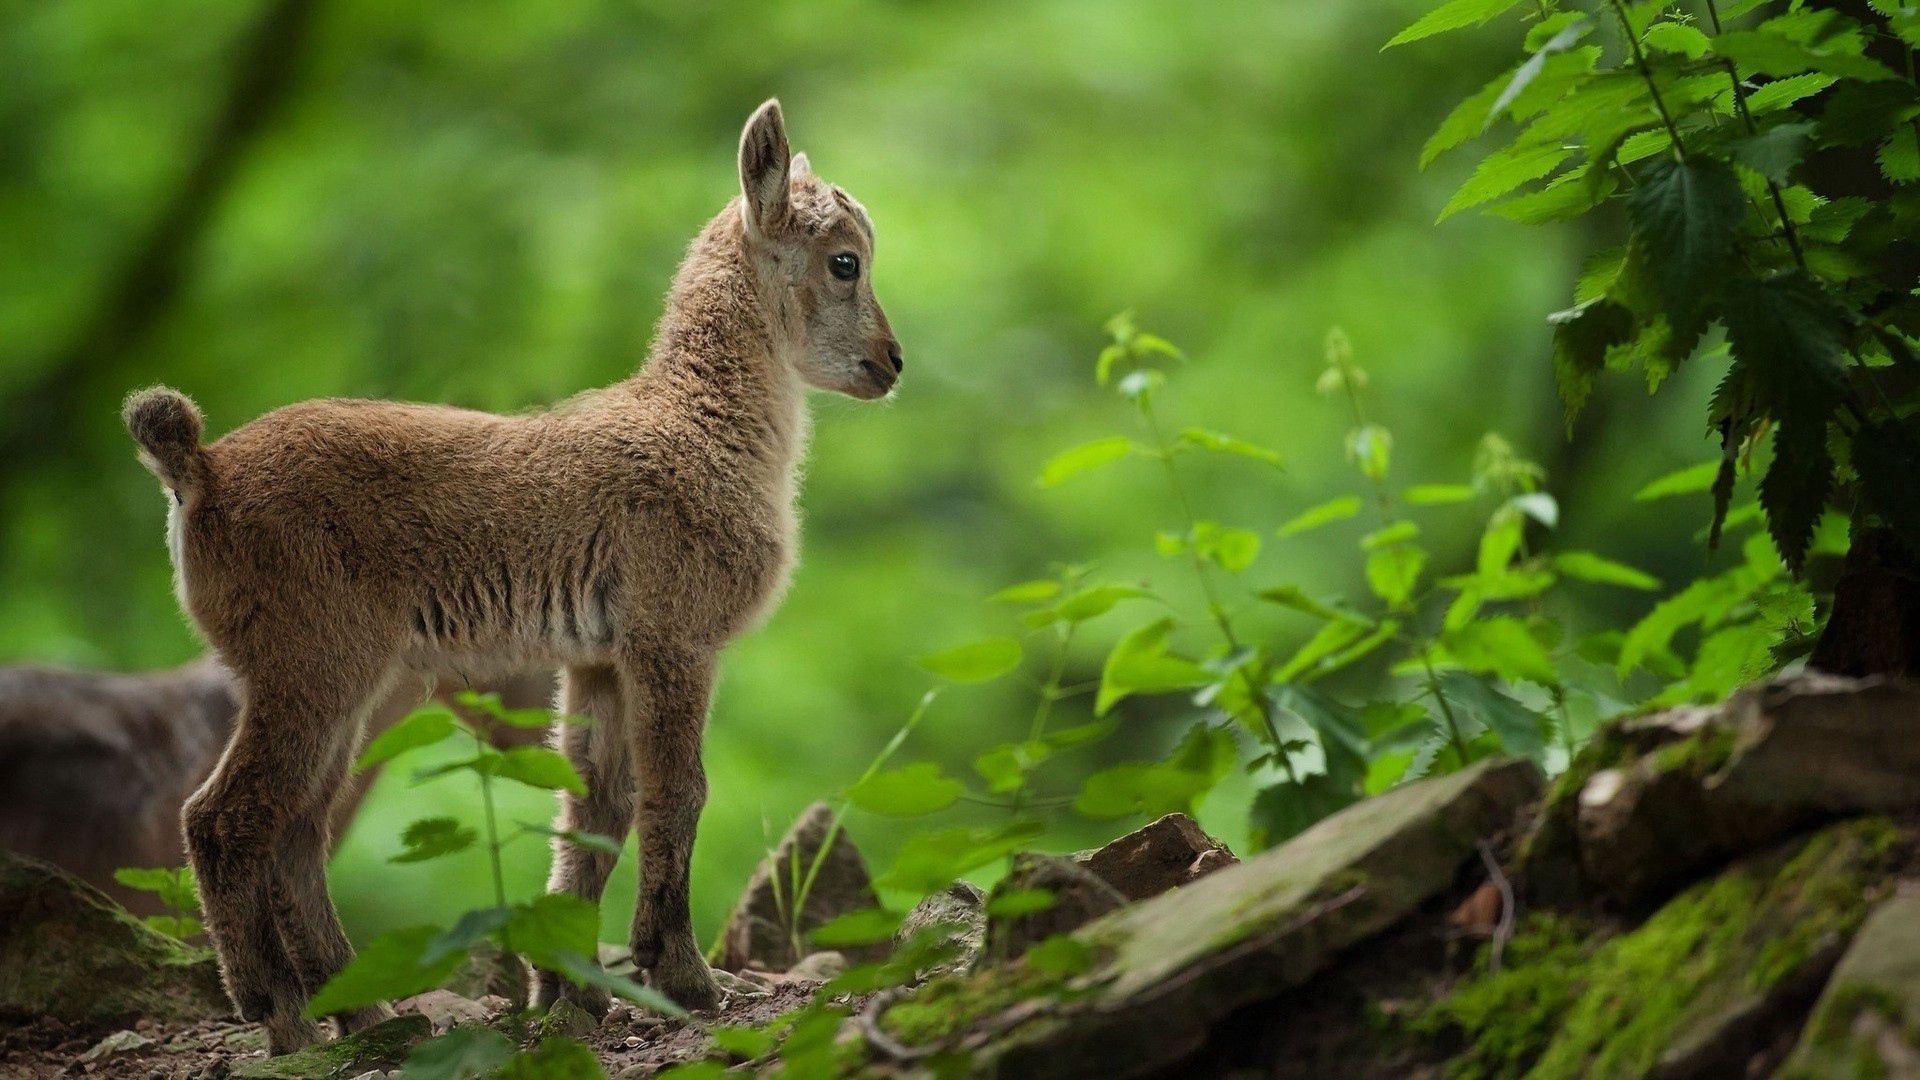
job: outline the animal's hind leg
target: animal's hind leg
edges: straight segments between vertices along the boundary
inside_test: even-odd
[[[556,829],[602,834],[619,843],[626,837],[633,817],[633,774],[629,759],[626,725],[626,698],[614,669],[602,667],[571,667],[564,673],[560,695],[560,713],[586,718],[587,724],[557,724],[552,738],[582,777],[589,791],[584,797],[562,792]],[[574,894],[597,906],[618,856],[554,838],[549,891]],[[605,1012],[611,1001],[604,989],[576,987],[552,972],[533,969],[533,1005],[545,1008],[563,997],[598,1015]]]
[[[276,923],[308,995],[314,993],[352,960],[353,952],[328,891],[325,872],[334,808],[347,784],[348,765],[354,754],[363,720],[356,714],[318,734],[332,743],[312,777],[313,797],[295,809],[274,856],[273,873]],[[347,1011],[337,1017],[343,1032],[352,1033],[395,1015],[385,1003]],[[385,687],[370,687],[354,712],[362,711]]]
[[[314,800],[314,762],[327,760],[336,727],[346,716],[338,700],[309,688],[243,676],[246,700],[232,741],[211,777],[188,801],[183,811],[183,829],[199,886],[207,927],[218,951],[228,991],[243,1019],[265,1023],[271,1053],[285,1053],[317,1041],[321,1029],[303,1015],[308,990],[281,936],[281,891],[276,884],[275,851],[294,834],[295,810]]]

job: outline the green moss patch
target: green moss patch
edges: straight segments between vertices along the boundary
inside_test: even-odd
[[[399,1067],[415,1045],[432,1036],[431,1024],[425,1016],[413,1014],[390,1019],[354,1035],[318,1044],[290,1054],[248,1063],[235,1070],[233,1075],[248,1080],[318,1080],[354,1076],[373,1069],[389,1069]]]
[[[933,980],[881,1016],[880,1024],[887,1032],[907,1045],[927,1045],[950,1037],[979,1021],[1033,998],[1065,996],[1069,976],[1062,973],[1042,971],[1022,962],[1007,966],[990,968],[972,975],[950,975]]]
[[[1829,828],[1811,839],[1737,865],[1677,896],[1636,929],[1604,940],[1579,921],[1536,914],[1509,945],[1500,973],[1482,971],[1409,1023],[1414,1032],[1465,1047],[1448,1065],[1449,1076],[1464,1077],[1576,1078],[1644,1075],[1677,1047],[1703,1039],[1717,1020],[1741,1012],[1851,936],[1869,910],[1898,832],[1884,819],[1865,819]]]

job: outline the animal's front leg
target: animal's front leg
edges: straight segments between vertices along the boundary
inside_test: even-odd
[[[721,993],[697,946],[691,924],[688,889],[690,856],[707,789],[700,748],[713,681],[713,655],[681,650],[649,650],[636,658],[636,684],[643,688],[634,727],[634,751],[639,800],[636,824],[642,852],[641,880],[631,942],[635,963],[649,972],[652,984],[684,1007],[703,1010],[718,1005]]]

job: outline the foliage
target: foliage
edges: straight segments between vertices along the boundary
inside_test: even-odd
[[[1460,105],[1428,143],[1423,163],[1497,125],[1510,125],[1508,142],[1487,155],[1446,211],[1492,203],[1491,212],[1530,224],[1576,218],[1620,203],[1627,227],[1624,245],[1594,259],[1578,282],[1572,307],[1555,315],[1554,363],[1570,420],[1584,407],[1602,370],[1638,370],[1652,392],[1697,353],[1724,368],[1706,417],[1722,447],[1709,484],[1715,500],[1707,542],[1717,544],[1740,473],[1759,471],[1759,504],[1779,557],[1797,577],[1804,569],[1824,510],[1832,505],[1850,514],[1856,527],[1889,524],[1911,538],[1920,494],[1914,409],[1920,402],[1920,295],[1914,288],[1910,251],[1920,200],[1920,96],[1912,50],[1920,43],[1920,9],[1890,0],[1874,0],[1855,16],[1816,1],[1680,4],[1607,0],[1582,7],[1545,0],[1526,7],[1525,58]],[[1454,0],[1420,20],[1388,45],[1487,21],[1520,4]],[[1879,175],[1844,161],[1871,152]]]
[[[159,868],[122,868],[115,871],[113,877],[120,885],[140,891],[153,893],[168,910],[169,914],[145,916],[142,921],[156,931],[181,940],[192,938],[203,931],[196,881],[190,866]]]
[[[527,826],[502,839],[494,802],[494,782],[503,778],[545,790],[585,795],[586,786],[563,754],[543,747],[496,748],[488,736],[495,728],[544,726],[555,718],[543,710],[508,710],[496,695],[464,691],[455,700],[476,718],[472,723],[442,705],[417,710],[371,741],[355,766],[366,771],[409,751],[454,738],[471,743],[472,756],[416,772],[416,783],[463,771],[475,777],[481,798],[484,845],[494,885],[493,905],[467,912],[450,927],[419,925],[384,934],[365,945],[348,965],[315,993],[306,1011],[318,1017],[428,990],[446,981],[477,943],[491,940],[506,956],[518,955],[579,985],[597,987],[666,1015],[685,1016],[684,1011],[657,991],[602,970],[597,957],[598,912],[593,904],[568,894],[549,894],[510,904],[501,869],[502,846],[526,836],[548,836],[595,850],[618,852],[618,842],[605,836]],[[407,1062],[407,1075],[425,1080],[453,1080],[483,1073],[502,1076],[598,1076],[602,1073],[590,1050],[573,1040],[552,1037],[531,1050],[515,1052],[504,1037],[484,1029],[458,1028],[416,1049]],[[450,818],[421,819],[407,827],[396,863],[426,862],[473,848],[480,834]],[[559,723],[585,723],[581,717],[562,716]]]

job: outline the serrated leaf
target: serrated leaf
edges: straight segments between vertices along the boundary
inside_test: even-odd
[[[1656,292],[1666,312],[1674,319],[1696,310],[1733,252],[1737,230],[1746,213],[1747,201],[1733,170],[1723,162],[1694,155],[1686,161],[1662,160],[1647,170],[1628,200],[1635,241],[1644,256]]]
[[[873,882],[878,889],[922,895],[945,889],[962,875],[1021,849],[1041,830],[1040,822],[1020,819],[1001,827],[964,827],[916,831],[905,840],[896,852],[892,867]]]
[[[1202,686],[1212,681],[1212,673],[1194,662],[1168,653],[1167,646],[1173,624],[1171,618],[1164,618],[1128,633],[1110,652],[1104,664],[1095,710],[1097,716],[1103,716],[1122,699],[1137,693],[1161,693]]]
[[[1540,75],[1546,62],[1552,55],[1570,49],[1592,29],[1591,20],[1581,18],[1570,22],[1556,32],[1540,46],[1538,50],[1518,67],[1489,110],[1491,114],[1499,114],[1515,101]]]
[[[1876,160],[1883,175],[1893,184],[1905,184],[1920,180],[1920,136],[1910,127],[1895,131],[1879,148],[1876,154]]]
[[[1135,444],[1126,437],[1114,436],[1096,440],[1059,452],[1047,461],[1037,482],[1043,488],[1053,487],[1083,473],[1120,460],[1134,452]]]
[[[952,682],[969,683],[988,681],[999,677],[1015,669],[1023,658],[1019,641],[1006,637],[994,637],[919,656],[915,663],[930,673]]]
[[[443,707],[429,707],[415,712],[381,733],[371,741],[356,763],[355,771],[363,771],[385,762],[407,751],[436,743],[454,734],[457,729],[456,719],[451,711]]]
[[[1315,529],[1334,522],[1354,517],[1360,509],[1362,500],[1353,496],[1342,496],[1310,508],[1283,524],[1277,531],[1277,535],[1284,538]]]
[[[1444,32],[1486,23],[1514,6],[1519,0],[1449,0],[1422,16],[1387,42],[1383,49],[1414,42]]]
[[[1549,317],[1554,336],[1553,361],[1569,427],[1589,400],[1596,377],[1603,368],[1610,350],[1632,339],[1637,323],[1628,308],[1603,297],[1597,297]]]
[[[895,769],[880,771],[863,779],[848,789],[846,795],[853,804],[870,812],[897,817],[913,817],[933,813],[951,806],[964,791],[963,785],[943,775],[938,764],[922,762]]]
[[[1453,109],[1423,146],[1419,160],[1419,166],[1423,171],[1441,154],[1460,145],[1485,131],[1492,117],[1492,105],[1512,79],[1512,73],[1508,72],[1491,81],[1480,90],[1461,102]]]
[[[1410,599],[1428,557],[1425,549],[1409,544],[1401,544],[1371,553],[1365,564],[1365,571],[1369,586],[1376,595],[1391,607],[1399,607]]]
[[[1497,689],[1481,678],[1459,671],[1446,671],[1439,674],[1440,690],[1456,710],[1463,710],[1494,733],[1508,753],[1538,761],[1544,759],[1547,748],[1547,723],[1543,717]]]
[[[1283,782],[1270,785],[1256,794],[1249,810],[1249,839],[1255,850],[1265,850],[1293,837],[1358,800],[1356,795],[1323,775],[1316,774],[1295,782]]]
[[[1810,71],[1866,82],[1898,78],[1891,69],[1863,55],[1843,51],[1836,47],[1821,47],[1793,40],[1762,27],[1752,30],[1732,30],[1711,38],[1714,54],[1735,62],[1744,74],[1762,74],[1779,77],[1796,75]]]
[[[1540,146],[1512,146],[1495,151],[1482,161],[1475,171],[1443,208],[1435,223],[1442,222],[1457,213],[1508,194],[1524,184],[1544,177],[1551,173],[1573,153],[1572,148],[1555,144]]]
[[[1733,155],[1735,161],[1777,183],[1787,183],[1791,172],[1807,155],[1815,125],[1810,121],[1777,124],[1759,133],[1742,139],[1734,144]]]
[[[1558,680],[1551,656],[1521,620],[1511,617],[1501,616],[1478,620],[1442,633],[1440,641],[1449,656],[1462,666],[1472,671],[1490,673],[1507,680],[1525,679],[1548,686],[1557,684]]]
[[[1296,586],[1282,585],[1262,590],[1258,595],[1262,600],[1322,619],[1362,621],[1359,617],[1313,598]]]
[[[461,953],[451,953],[430,964],[423,964],[421,959],[429,944],[442,933],[434,926],[414,926],[382,935],[362,947],[349,964],[318,990],[306,1006],[305,1015],[315,1018],[409,996],[438,986],[448,978],[465,958]]]
[[[1571,551],[1558,554],[1552,560],[1555,570],[1564,576],[1591,582],[1647,591],[1658,589],[1660,584],[1658,579],[1633,567],[1603,557],[1591,552]]]
[[[1696,27],[1682,23],[1667,21],[1652,25],[1641,37],[1642,44],[1652,49],[1684,56],[1696,60],[1706,55],[1711,49],[1711,44],[1707,36]]]
[[[1154,818],[1169,813],[1192,813],[1197,800],[1209,791],[1232,769],[1237,752],[1232,736],[1197,724],[1165,763],[1127,763],[1099,771],[1086,779],[1073,807],[1087,817],[1109,818],[1143,813]]]

